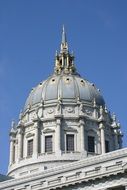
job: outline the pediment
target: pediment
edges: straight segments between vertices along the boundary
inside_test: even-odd
[[[67,131],[73,132],[77,132],[77,130],[72,127],[65,127],[64,130]]]
[[[55,132],[55,130],[47,128],[48,129],[44,129],[43,132],[44,133],[51,133]]]
[[[36,134],[32,133],[28,133],[26,136],[26,138],[32,137]]]

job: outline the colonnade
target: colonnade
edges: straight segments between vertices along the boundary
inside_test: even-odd
[[[22,159],[24,154],[23,149],[23,143],[24,137],[23,126],[18,126],[17,137],[17,141],[19,142],[16,142],[16,140],[12,135],[10,142],[10,166],[13,162],[17,161],[17,162],[21,160]],[[39,140],[40,142],[39,135],[39,123],[38,121],[34,121],[34,129],[33,150],[33,157],[36,158],[38,157],[38,153],[45,153],[45,134],[43,133],[41,133],[41,149],[40,151]],[[55,146],[53,150],[57,155],[60,155],[61,153],[61,118],[56,118],[56,122],[55,137],[55,142],[54,144]],[[86,153],[87,151],[86,147],[87,147],[86,143],[85,134],[85,120],[84,118],[80,118],[79,122],[80,138],[80,152],[82,153]],[[101,154],[102,154],[106,153],[105,140],[105,127],[104,122],[100,122],[99,124],[100,136],[100,142]],[[115,135],[114,138],[115,146],[118,150],[118,136],[117,134],[113,134]],[[17,149],[17,153],[15,155],[16,150],[14,150],[15,148]],[[27,153],[25,153],[25,156],[27,156]]]

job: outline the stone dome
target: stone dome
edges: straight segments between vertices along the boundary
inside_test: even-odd
[[[42,82],[34,88],[32,90],[29,95],[25,104],[24,111],[29,107],[31,108],[44,101],[46,103],[53,101],[51,102],[56,102],[59,98],[60,97],[62,101],[69,101],[76,102],[78,98],[82,101],[90,103],[93,103],[93,101],[95,98],[97,106],[98,105],[104,105],[104,100],[99,91],[95,86],[93,83],[91,83],[85,79],[82,78],[78,75],[69,75],[63,74],[61,75],[53,75],[46,80]]]
[[[69,52],[65,33],[63,28],[61,48],[60,52],[56,54],[54,72],[47,80],[40,82],[30,93],[27,99],[23,110],[20,114],[18,123],[12,123],[12,128],[10,132],[10,158],[8,171],[8,175],[14,177],[19,177],[28,175],[61,165],[83,159],[92,156],[103,154],[118,149],[122,147],[122,134],[120,130],[120,126],[115,117],[112,118],[105,105],[104,100],[96,86],[87,80],[82,78],[77,72],[74,63],[74,55]]]

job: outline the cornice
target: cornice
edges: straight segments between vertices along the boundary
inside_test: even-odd
[[[101,178],[107,176],[107,177],[111,175],[116,175],[119,173],[124,173],[127,169],[127,164],[126,166],[127,160],[127,148],[119,150],[113,152],[107,153],[103,155],[95,156],[78,161],[76,161],[72,163],[63,165],[63,166],[56,167],[46,170],[43,172],[30,175],[21,178],[10,180],[5,182],[1,182],[0,185],[1,190],[4,189],[18,185],[24,184],[25,185],[29,183],[30,182],[41,180],[41,181],[46,179],[47,183],[53,180],[54,179],[58,179],[59,176],[61,176],[67,179],[67,178],[70,180],[65,180],[63,184],[62,180],[58,182],[58,180],[52,185],[48,185],[47,187],[43,187],[42,185],[41,189],[48,189],[65,186],[71,184],[80,183],[85,181],[94,180],[97,178]],[[69,178],[70,175],[74,175],[73,180],[70,176]]]

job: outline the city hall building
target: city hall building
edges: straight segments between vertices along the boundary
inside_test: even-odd
[[[53,189],[60,190],[127,190],[127,148],[122,148],[122,133],[120,129],[120,124],[117,120],[114,114],[111,115],[100,92],[94,84],[83,78],[80,75],[77,71],[74,61],[74,55],[69,52],[66,34],[63,27],[60,52],[55,54],[55,64],[53,74],[49,76],[46,80],[40,82],[36,87],[32,89],[27,99],[23,110],[20,114],[18,123],[12,122],[12,127],[10,133],[10,158],[7,176],[0,175],[0,190],[48,190]]]

